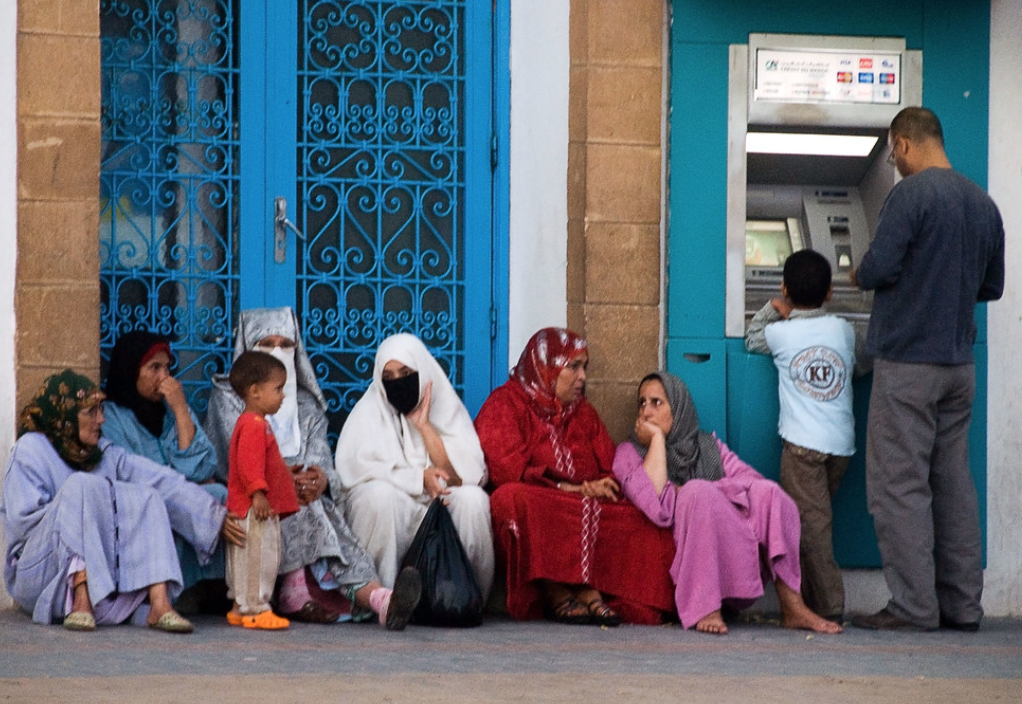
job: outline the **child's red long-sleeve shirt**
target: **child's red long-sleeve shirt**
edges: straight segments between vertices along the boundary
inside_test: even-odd
[[[300,508],[292,477],[281,455],[276,439],[266,419],[252,412],[245,412],[239,418],[234,427],[230,444],[227,508],[231,512],[243,517],[247,514],[251,506],[251,495],[258,490],[264,491],[273,510],[281,519],[297,512]]]

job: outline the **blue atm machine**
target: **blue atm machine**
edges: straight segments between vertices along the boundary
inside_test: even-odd
[[[740,456],[769,477],[779,475],[780,440],[777,434],[777,373],[769,356],[748,354],[743,347],[747,323],[764,304],[779,294],[784,259],[794,251],[809,247],[829,258],[834,274],[834,294],[827,308],[849,320],[856,329],[861,373],[854,384],[858,447],[835,502],[835,554],[842,567],[874,567],[880,563],[871,519],[866,508],[864,453],[870,383],[869,362],[862,353],[873,297],[851,286],[849,276],[869,246],[884,199],[899,177],[888,160],[887,129],[893,117],[905,106],[922,104],[922,53],[908,50],[902,38],[751,34],[747,45],[731,45],[729,79],[725,350],[726,426],[728,443]]]
[[[808,1],[707,3],[697,0],[673,0],[671,28],[669,218],[667,242],[666,367],[689,383],[703,429],[715,431],[744,459],[771,479],[779,475],[780,442],[777,435],[777,373],[768,357],[746,353],[743,340],[748,317],[779,290],[780,266],[788,251],[810,246],[830,257],[839,285],[857,264],[875,231],[877,215],[898,175],[887,159],[886,131],[894,115],[905,106],[922,104],[935,110],[944,124],[952,165],[985,187],[989,93],[990,4],[932,0],[828,6]],[[879,567],[880,560],[865,494],[865,424],[873,375],[867,374],[854,383],[858,449],[835,500],[835,555],[842,568]],[[970,436],[970,459],[985,527],[986,477],[986,306],[977,306],[976,393]],[[831,306],[862,330],[867,327],[872,301],[849,286],[839,286]],[[791,134],[849,137],[835,142],[867,148],[842,157],[831,139],[817,139],[815,150]]]

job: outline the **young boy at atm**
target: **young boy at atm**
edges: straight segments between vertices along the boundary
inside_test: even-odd
[[[298,511],[299,504],[291,474],[284,461],[266,416],[276,413],[282,405],[287,374],[284,364],[274,357],[262,352],[246,351],[236,359],[229,373],[229,383],[246,405],[235,425],[230,443],[227,508],[233,514],[244,517],[241,522],[246,532],[245,547],[228,546],[226,572],[229,596],[234,599],[233,607],[227,615],[228,624],[272,631],[289,627],[289,621],[273,613],[269,604],[274,588],[281,557],[280,520]]]
[[[833,556],[831,499],[836,492],[855,447],[851,384],[855,361],[855,333],[849,322],[822,309],[832,292],[830,263],[824,256],[810,249],[792,253],[784,263],[781,296],[768,302],[752,319],[745,340],[748,351],[771,354],[778,371],[780,407],[778,429],[783,443],[779,483],[798,505],[801,521],[802,596],[809,607],[824,618],[841,621],[844,608],[844,591],[840,570]]]

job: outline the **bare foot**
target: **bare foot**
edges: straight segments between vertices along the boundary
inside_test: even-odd
[[[87,580],[85,582],[85,571],[76,574],[76,576],[81,575],[80,579],[75,580],[79,582],[73,588],[73,601],[70,613],[80,612],[90,614],[94,613],[93,607],[88,592]]]
[[[820,633],[831,634],[837,634],[843,632],[843,628],[838,624],[823,618],[809,609],[800,595],[778,579],[775,584],[782,615],[781,622],[783,627],[791,629],[809,630]]]
[[[727,635],[728,629],[723,620],[722,615],[720,610],[716,610],[699,620],[695,627],[698,632],[716,635]]]

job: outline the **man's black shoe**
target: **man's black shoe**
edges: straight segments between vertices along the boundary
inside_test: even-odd
[[[874,614],[856,616],[851,619],[852,625],[859,628],[873,630],[908,630],[923,631],[936,630],[919,626],[896,616],[885,608]]]
[[[942,616],[940,619],[940,628],[950,630],[954,630],[963,632],[974,633],[978,631],[980,626],[979,621],[973,622],[957,622],[946,618]]]

